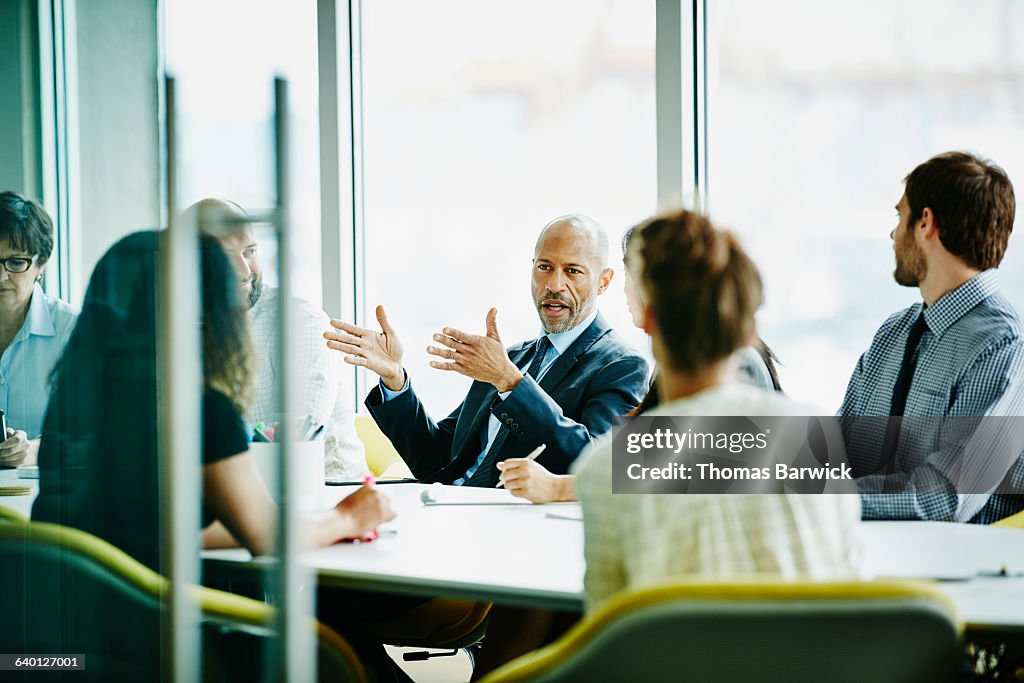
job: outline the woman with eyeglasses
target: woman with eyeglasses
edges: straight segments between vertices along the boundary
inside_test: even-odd
[[[15,192],[0,192],[0,410],[4,412],[5,431],[0,437],[0,467],[9,468],[24,464],[35,464],[41,430],[49,392],[49,375],[61,354],[75,324],[76,314],[66,303],[43,292],[40,282],[53,248],[53,223],[43,208],[37,203]]]

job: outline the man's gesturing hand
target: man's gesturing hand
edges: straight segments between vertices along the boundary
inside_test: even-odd
[[[472,379],[494,385],[499,392],[511,391],[524,376],[509,358],[497,329],[496,320],[497,312],[496,308],[491,308],[486,317],[486,335],[482,336],[468,334],[453,328],[446,327],[439,333],[433,335],[434,340],[444,345],[443,347],[427,346],[427,352],[446,361],[430,361],[431,368],[457,372]]]
[[[323,335],[327,342],[328,347],[345,353],[344,361],[350,364],[365,367],[380,376],[385,386],[392,391],[400,391],[404,385],[405,380],[401,362],[403,349],[395,331],[390,325],[383,307],[379,305],[376,308],[376,316],[382,331],[378,332],[333,319],[329,322],[336,331],[326,331]]]

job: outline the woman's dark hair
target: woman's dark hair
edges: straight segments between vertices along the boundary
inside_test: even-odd
[[[34,518],[66,524],[101,536],[153,569],[163,566],[160,545],[153,536],[159,518],[162,464],[159,436],[162,432],[160,413],[166,377],[159,364],[159,324],[162,318],[160,288],[162,265],[159,252],[167,246],[167,232],[138,232],[121,239],[103,255],[92,273],[78,320],[56,367],[39,450],[40,490],[32,510]],[[201,415],[205,415],[210,389],[220,390],[239,408],[248,386],[248,335],[236,277],[221,246],[213,237],[202,237],[199,243],[201,312],[198,324],[203,341]],[[201,422],[194,427],[200,454],[210,451],[219,427]],[[197,506],[202,498],[198,490],[191,494]],[[137,634],[145,640],[153,630]],[[194,333],[198,326],[191,326],[183,333]]]
[[[148,231],[135,233],[120,240],[101,258],[92,275],[79,318],[62,357],[53,372],[54,396],[69,391],[74,395],[83,390],[101,392],[118,390],[112,376],[128,370],[134,379],[157,387],[157,349],[159,252],[167,233]],[[199,243],[202,306],[201,319],[204,387],[215,389],[226,395],[240,412],[244,412],[251,381],[251,349],[245,312],[241,305],[235,275],[217,239],[203,235]]]
[[[54,230],[52,221],[44,209],[36,202],[12,191],[0,192],[0,240],[7,239],[12,249],[38,255],[37,263],[42,264],[47,262],[52,252]]]

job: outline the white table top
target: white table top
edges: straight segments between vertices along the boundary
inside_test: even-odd
[[[323,584],[368,590],[484,599],[518,605],[571,610],[582,609],[584,571],[582,525],[579,521],[550,517],[580,517],[578,504],[534,505],[529,504],[425,506],[419,500],[424,485],[404,484],[387,487],[399,516],[387,525],[398,533],[369,544],[342,544],[306,553],[303,561],[316,570]],[[945,579],[939,585],[954,599],[964,623],[972,625],[1024,628],[1024,530],[935,522],[865,522],[862,527],[867,575],[890,578]],[[206,551],[207,566],[219,571],[249,559],[245,550]],[[495,502],[513,500],[506,492],[442,488],[444,498],[484,497]],[[1010,576],[997,578],[978,575],[997,573],[1004,569]]]
[[[923,521],[883,522],[872,521],[861,523],[865,554],[864,560],[867,575],[889,578],[929,578],[949,580],[963,580],[985,575],[1007,574],[1011,577],[1024,577],[1024,530],[1000,527]]]
[[[303,560],[316,570],[323,585],[422,595],[447,595],[499,601],[519,605],[571,610],[582,609],[583,551],[582,526],[578,504],[531,505],[501,490],[468,489],[410,484],[380,485],[389,495],[398,517],[382,527],[382,538],[369,544],[341,544],[305,553]],[[208,569],[217,571],[219,562],[245,562],[250,556],[245,550],[204,551]],[[482,505],[423,505],[420,499],[423,490],[439,490],[443,500],[490,503]],[[578,519],[554,519],[547,515],[564,515]],[[397,533],[389,537],[387,530]]]

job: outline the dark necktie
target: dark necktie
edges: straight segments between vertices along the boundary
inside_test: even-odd
[[[924,316],[923,310],[910,330],[906,344],[902,364],[894,387],[890,411],[891,416],[903,416],[911,382],[916,364],[915,359],[916,352],[923,334],[927,327]]]
[[[887,421],[885,438],[883,446],[881,463],[884,467],[886,473],[892,473],[896,471],[896,453],[900,438],[901,424],[903,416],[910,387],[916,365],[916,354],[922,336],[927,327],[924,316],[923,310],[910,329],[906,343],[902,364],[894,386],[890,410],[890,416]]]
[[[492,487],[498,482],[498,475],[495,466],[498,454],[508,436],[508,427],[502,425],[485,457],[473,475],[465,482],[465,486]],[[534,354],[526,374],[536,380],[544,364],[545,360],[552,345],[546,334],[538,340]],[[483,426],[485,440],[489,420]]]
[[[545,335],[538,340],[533,358],[526,374],[537,380],[545,360],[552,345],[548,337]]]

